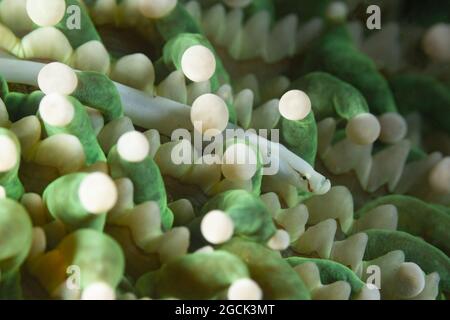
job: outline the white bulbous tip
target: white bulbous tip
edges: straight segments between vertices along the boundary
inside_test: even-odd
[[[41,69],[38,75],[38,85],[41,91],[48,95],[49,94],[56,93],[64,95],[70,95],[76,90],[78,83],[78,79],[76,74],[74,70],[70,67],[62,63],[57,62],[53,62],[46,65]]]
[[[43,121],[48,124],[54,126],[58,127],[62,127],[66,126],[71,123],[74,118],[75,114],[75,110],[73,106],[67,97],[63,95],[59,94],[51,94],[44,96],[40,103],[39,109],[39,113]]]
[[[304,119],[311,111],[311,103],[310,99],[307,94],[302,91],[298,90],[292,90],[285,93],[281,98],[279,102],[279,111],[281,115],[285,118],[289,120],[296,121]]]
[[[244,143],[235,143],[228,147],[224,153],[222,161],[221,169],[224,176],[228,179],[232,181],[246,181],[251,179],[255,174],[257,170],[257,157],[255,151],[251,147]]]
[[[201,222],[200,229],[203,236],[207,241],[213,244],[220,244],[226,242],[232,238],[234,231],[234,224],[231,218],[227,214],[222,211],[218,210],[213,210],[206,214],[203,218]]]
[[[184,74],[188,79],[194,82],[201,82],[209,80],[213,75],[216,69],[216,60],[214,55],[210,49],[204,46],[200,45],[195,45],[188,48],[183,54],[181,61],[181,67]]]
[[[354,117],[348,121],[346,128],[346,134],[350,141],[356,144],[361,145],[366,145],[374,143],[379,136],[381,131],[381,126],[377,118],[373,115],[369,113],[363,113]]]
[[[403,262],[400,266],[397,272],[396,278],[399,284],[398,287],[398,291],[399,295],[403,298],[410,298],[418,295],[425,287],[425,274],[417,264],[409,262]]]
[[[326,17],[331,20],[334,21],[343,21],[347,18],[348,12],[348,8],[346,4],[344,2],[340,1],[334,1],[329,4],[326,10]]]
[[[213,247],[208,245],[209,246],[205,246],[200,248],[195,251],[195,253],[212,253],[214,252],[214,248]]]
[[[65,0],[27,0],[26,6],[26,10],[29,17],[36,25],[43,27],[48,27],[53,26],[59,23],[63,18],[65,14],[66,9],[66,5]]]
[[[102,56],[104,51],[108,52],[107,51],[106,47],[104,45],[101,41],[95,40],[91,40],[87,42],[86,42],[82,45],[83,49],[87,52],[90,51],[93,55],[94,53],[96,54],[100,52],[102,52]]]
[[[149,57],[142,53],[134,53],[136,54],[132,54],[121,57],[118,61],[118,63],[124,63],[127,67],[131,67],[132,69],[136,69],[136,71],[140,71],[138,66],[144,66],[144,70],[150,69],[154,68],[153,64]]]
[[[422,41],[422,46],[425,53],[433,60],[437,62],[450,62],[450,24],[439,23],[430,27],[426,32],[424,37]]]
[[[139,9],[142,15],[146,17],[156,19],[161,18],[167,15],[174,9],[177,4],[177,0],[139,0]]]
[[[429,175],[429,182],[432,190],[440,194],[450,194],[450,157],[445,157],[434,166]]]
[[[262,288],[257,284],[253,279],[244,278],[234,281],[230,287],[229,287],[227,296],[229,300],[261,300],[263,296]]]
[[[190,113],[191,121],[196,131],[209,136],[213,136],[219,134],[227,127],[229,119],[229,114],[227,106],[224,100],[217,95],[208,93],[200,96],[193,102]]]
[[[355,298],[358,300],[379,300],[381,299],[380,294],[380,290],[373,284],[365,284],[357,294]]]
[[[402,140],[406,136],[407,132],[407,124],[405,119],[399,114],[395,112],[389,112],[382,115],[378,118],[381,127],[379,139],[383,142],[393,144],[391,143],[396,143]]]
[[[0,199],[2,199],[6,198],[6,191],[4,187],[0,186]]]
[[[81,203],[85,210],[93,214],[102,214],[107,212],[113,208],[117,201],[118,195],[117,189],[115,183],[108,175],[98,172],[90,174],[83,179],[79,187],[78,195]]]
[[[81,70],[86,71],[93,71],[103,73],[109,72],[110,64],[110,57],[108,52],[103,43],[97,40],[91,40],[78,47],[76,51],[76,58],[74,63],[74,67]]]
[[[136,86],[141,84],[143,82],[153,83],[155,76],[155,72],[153,64],[151,60],[145,55],[141,53],[137,53],[129,55],[123,57],[118,60],[114,68],[114,72],[116,73],[119,78],[132,79],[132,83]]]
[[[288,233],[284,230],[279,229],[276,232],[269,240],[267,244],[267,246],[273,250],[281,251],[286,249],[289,247],[290,243],[290,237]]]
[[[9,137],[3,134],[0,138],[0,172],[7,172],[15,167],[19,160],[19,156],[17,147],[14,141]]]
[[[119,139],[117,145],[117,150],[121,158],[129,162],[140,162],[144,160],[148,155],[150,151],[150,146],[148,141],[144,134],[137,131],[133,131],[123,134]]]
[[[108,284],[103,282],[97,282],[91,284],[84,289],[82,293],[81,299],[84,300],[115,300],[116,296],[115,294],[115,290]]]
[[[251,3],[253,1],[251,0],[223,0],[224,3],[228,6],[232,8],[241,8],[245,7]]]

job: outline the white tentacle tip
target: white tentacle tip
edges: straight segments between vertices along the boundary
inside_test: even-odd
[[[232,8],[243,8],[249,5],[252,1],[253,0],[223,0],[224,3],[228,6]]]
[[[212,253],[214,252],[214,248],[213,247],[208,245],[209,246],[205,246],[200,248],[195,251],[195,253],[205,253],[207,254]]]
[[[201,82],[209,80],[213,75],[216,69],[216,60],[214,55],[210,49],[202,45],[195,45],[188,48],[183,54],[181,61],[181,67],[183,72],[186,77],[192,81],[197,82]]]
[[[355,299],[358,300],[380,300],[380,291],[376,285],[370,283],[363,286],[360,291],[356,294]]]
[[[267,244],[267,246],[273,250],[281,251],[286,249],[289,247],[290,243],[290,237],[288,233],[284,230],[279,229],[276,232],[269,240]]]
[[[366,145],[371,144],[376,141],[379,136],[381,131],[381,127],[379,122],[377,118],[373,115],[369,113],[363,113],[356,116],[349,120],[346,127],[346,134],[349,139],[354,143],[360,145]]]
[[[59,23],[63,18],[65,14],[66,8],[66,4],[64,0],[27,0],[26,6],[26,10],[29,17],[35,24],[42,27],[46,27],[53,26]]]
[[[149,18],[157,19],[166,16],[175,8],[177,4],[177,0],[139,0],[139,9],[141,13],[145,16]]]
[[[341,1],[334,1],[329,4],[326,10],[326,17],[332,21],[340,22],[345,20],[347,18],[348,12],[348,8],[345,2]]]
[[[395,112],[389,112],[385,113],[378,118],[380,125],[381,129],[379,138],[382,142],[391,144],[396,143],[402,140],[406,136],[408,129],[407,123],[405,119],[399,114]]]
[[[409,262],[405,262],[400,265],[396,275],[396,278],[399,284],[397,290],[400,297],[405,298],[410,298],[418,295],[425,287],[425,275],[421,268],[417,264]]]
[[[437,62],[450,62],[450,24],[441,23],[437,23],[429,28],[425,34],[422,43],[423,49],[428,56],[433,60]]]
[[[450,157],[445,157],[434,166],[429,175],[428,178],[432,190],[440,194],[450,194]]]
[[[311,111],[311,101],[309,97],[305,92],[298,90],[292,90],[285,93],[281,98],[279,102],[279,111],[282,116],[286,119],[296,121],[301,120],[308,116]]]
[[[217,95],[208,93],[200,96],[193,102],[190,115],[192,124],[197,131],[208,136],[214,136],[226,129],[229,119],[229,114],[227,106],[224,100]]]
[[[206,214],[203,218],[200,226],[201,232],[204,238],[209,242],[213,244],[219,244],[224,243],[231,239],[233,235],[234,231],[234,224],[232,220],[225,212],[218,210],[213,210]]]
[[[39,109],[39,113],[43,121],[48,124],[54,126],[58,127],[62,127],[66,126],[71,123],[74,118],[75,114],[75,110],[73,106],[67,97],[61,94],[54,93],[45,96],[40,103]]]
[[[84,289],[82,293],[81,299],[84,300],[115,300],[116,296],[115,294],[115,290],[108,284],[103,282],[97,282],[91,284]]]
[[[245,278],[234,281],[228,290],[228,294],[227,295],[229,300],[261,300],[263,296],[262,290],[258,284],[253,280],[248,278]]]
[[[58,93],[64,95],[71,95],[76,89],[78,85],[78,79],[76,74],[74,70],[70,67],[62,63],[57,62],[53,62],[46,65],[41,69],[38,75],[38,85],[41,90],[46,94]]]
[[[83,207],[89,212],[93,214],[101,214],[107,212],[113,208],[117,201],[118,195],[117,188],[113,180],[108,175],[98,172],[90,174],[83,179],[79,187],[78,196]]]
[[[133,131],[123,134],[119,139],[117,145],[117,150],[121,158],[129,162],[140,162],[144,160],[149,154],[150,150],[150,146],[148,141],[144,134],[137,131]]]
[[[228,179],[232,181],[245,181],[249,180],[256,174],[257,168],[257,157],[255,151],[251,147],[244,143],[234,143],[226,149],[223,158],[221,169],[224,176]]]
[[[14,141],[8,136],[2,135],[0,138],[0,172],[5,172],[10,170],[14,168],[19,160],[19,155],[17,147]]]

